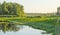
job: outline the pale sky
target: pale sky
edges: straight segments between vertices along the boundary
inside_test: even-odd
[[[57,12],[57,7],[59,7],[60,5],[60,0],[5,0],[6,1],[9,2],[14,2],[24,5],[24,12],[27,13],[53,13]],[[3,2],[4,0],[1,0],[0,1],[1,2]]]

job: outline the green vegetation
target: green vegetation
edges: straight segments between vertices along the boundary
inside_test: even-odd
[[[55,34],[55,26],[60,26],[60,16],[57,16],[57,15],[56,16],[37,16],[37,17],[27,17],[27,16],[25,16],[25,14],[24,14],[24,8],[23,8],[23,5],[20,5],[16,3],[12,3],[11,1],[10,3],[7,3],[4,1],[4,3],[0,4],[0,30],[2,30],[3,32],[6,32],[6,31],[18,31],[19,30],[19,27],[16,27],[16,25],[27,25],[30,26],[36,29],[40,29],[40,30],[43,30],[46,31],[47,33],[53,33],[52,35],[54,35]],[[57,23],[57,19],[59,19],[58,21],[59,21],[59,23]],[[12,25],[11,23],[13,23]],[[5,22],[7,22],[5,23]],[[25,17],[24,16],[25,16]],[[1,22],[2,22],[2,23]],[[8,23],[7,23],[8,22]],[[14,29],[13,29],[14,28]]]
[[[12,23],[20,25],[27,25],[33,27],[33,28],[43,30],[47,32],[48,33],[53,33],[53,35],[55,34],[55,26],[58,26],[56,25],[60,26],[60,17],[47,17],[41,18],[42,17],[38,18],[25,18],[27,17],[23,18],[17,17],[13,18],[9,18],[5,17],[6,18],[2,17],[4,18],[0,18],[0,22],[6,22],[10,23],[11,24]],[[57,25],[57,18],[59,19],[59,23]],[[0,23],[0,24],[1,24],[2,23]]]
[[[15,17],[19,16],[17,17],[23,17],[24,15],[24,10],[23,5],[22,5],[15,3],[9,2],[11,3],[6,3],[6,1],[5,1],[1,4],[0,5],[0,16],[7,16],[7,18],[9,14],[10,18],[11,17],[15,15],[17,16]],[[10,15],[11,15],[12,16],[10,16]]]

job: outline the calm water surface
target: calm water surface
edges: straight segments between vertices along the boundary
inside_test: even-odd
[[[52,34],[47,34],[45,33],[43,32],[46,32],[46,31],[35,29],[31,27],[23,25],[21,26],[16,26],[20,28],[19,31],[13,32],[12,30],[10,33],[10,31],[3,33],[5,32],[0,31],[0,35],[46,35],[50,35]],[[44,33],[44,34],[41,34],[43,33]]]

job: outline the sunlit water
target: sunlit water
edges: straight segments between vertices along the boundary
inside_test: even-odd
[[[5,32],[0,31],[0,35],[52,35],[50,34],[45,34],[47,33],[43,34],[42,33],[42,32],[46,32],[46,31],[35,29],[31,27],[27,26],[20,26],[21,29],[19,31],[15,32],[11,31],[13,32],[9,32],[3,33]],[[23,28],[22,29],[22,27],[23,27]]]

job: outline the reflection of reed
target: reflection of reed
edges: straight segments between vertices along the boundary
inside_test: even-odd
[[[60,35],[60,28],[59,21],[60,21],[58,16],[59,16],[58,14],[57,18],[55,28],[55,35]]]
[[[16,24],[12,24],[11,22],[11,24],[6,22],[1,22],[0,25],[0,30],[2,30],[5,34],[5,32],[10,31],[11,32],[12,31],[17,32],[15,31],[19,31],[20,27],[16,27],[18,26]]]

